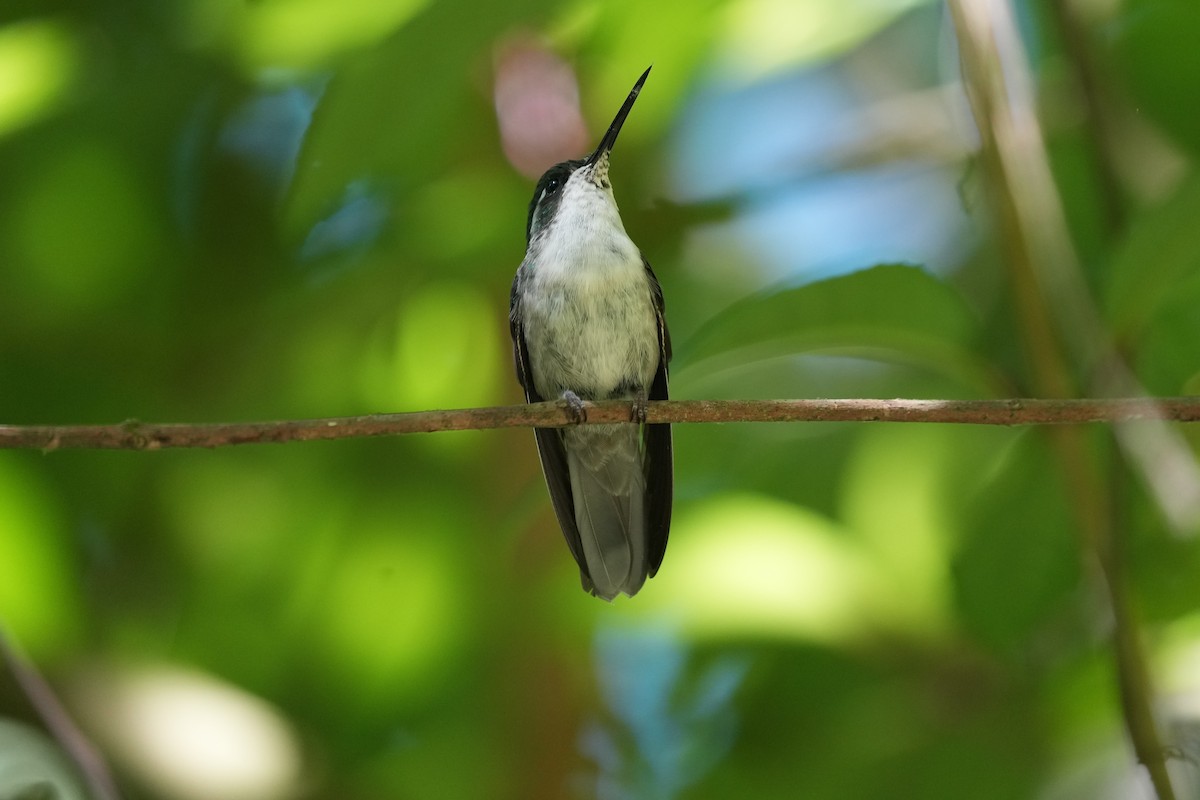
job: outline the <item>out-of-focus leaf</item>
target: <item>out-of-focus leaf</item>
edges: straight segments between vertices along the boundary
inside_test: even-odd
[[[67,526],[59,502],[39,472],[19,455],[4,453],[0,460],[0,622],[35,655],[63,645],[75,632],[79,611],[76,589],[78,582],[66,532]]]
[[[596,653],[601,691],[612,717],[611,724],[593,724],[581,734],[580,748],[596,761],[598,786],[620,786],[629,797],[676,797],[689,785],[697,783],[724,757],[736,738],[738,716],[731,704],[745,677],[749,664],[745,657],[725,656],[699,670],[689,669],[688,645],[670,628],[651,626],[647,628],[600,630],[597,637]]]
[[[0,137],[19,129],[48,114],[64,100],[78,79],[80,44],[74,31],[55,21],[27,21],[0,28],[0,73],[6,76],[0,88]]]
[[[1078,556],[1073,520],[1057,476],[1056,466],[1042,439],[1029,436],[1008,451],[998,476],[975,498],[969,510],[962,547],[954,559],[953,572],[960,617],[974,636],[1003,652],[1031,643],[1040,627],[1046,624],[1055,610],[1063,607],[1078,585]]]
[[[834,522],[799,507],[767,497],[730,493],[714,495],[677,516],[673,529],[670,569],[664,568],[655,581],[655,592],[640,600],[636,613],[661,613],[678,622],[695,639],[734,636],[776,637],[829,642],[852,641],[880,622],[867,608],[889,589],[865,554]]]
[[[1184,100],[1193,96],[1200,76],[1200,49],[1194,45],[1200,37],[1200,5],[1191,0],[1128,0],[1124,5],[1121,25],[1117,29],[1116,47],[1125,76],[1125,83],[1133,93],[1138,113],[1147,113],[1180,143],[1196,153],[1200,151],[1200,119],[1194,104]]]
[[[124,154],[82,139],[55,149],[46,159],[33,165],[12,206],[3,219],[3,234],[11,244],[22,269],[12,271],[12,281],[28,309],[51,317],[57,311],[64,322],[77,321],[84,311],[112,308],[134,291],[138,281],[154,266],[154,259],[159,253],[158,226],[162,221],[145,186],[139,181]]]
[[[542,0],[518,0],[490,6],[487,14],[467,14],[455,3],[432,3],[382,45],[349,64],[334,77],[318,105],[298,163],[286,211],[291,232],[301,233],[334,209],[349,184],[367,177],[385,176],[399,184],[398,195],[407,187],[420,185],[441,171],[453,142],[476,139],[472,132],[481,120],[465,118],[472,99],[470,74],[478,68],[475,59],[497,32],[526,20],[547,3]]]
[[[1047,141],[1048,152],[1055,182],[1059,189],[1068,228],[1083,266],[1090,271],[1102,270],[1106,264],[1111,245],[1106,221],[1105,188],[1098,180],[1092,151],[1088,143],[1095,132],[1089,127],[1057,134]]]
[[[1200,584],[1194,579],[1200,570],[1200,542],[1195,538],[1177,538],[1160,536],[1152,511],[1143,515],[1146,521],[1141,524],[1147,530],[1131,551],[1129,559],[1139,599],[1139,610],[1145,619],[1167,623],[1186,618],[1200,608]]]
[[[80,785],[74,769],[64,754],[47,738],[30,727],[9,719],[0,718],[0,798],[16,800],[87,800],[88,796]]]
[[[856,448],[844,472],[842,505],[846,522],[879,565],[881,574],[897,588],[886,596],[884,611],[905,622],[907,629],[922,633],[945,631],[948,604],[947,543],[945,504],[946,475],[956,443],[950,431],[934,426],[882,426],[862,431],[856,439]]]
[[[1137,335],[1150,321],[1162,304],[1178,293],[1180,282],[1193,277],[1200,271],[1200,226],[1195,225],[1200,216],[1200,177],[1193,176],[1164,204],[1149,210],[1136,220],[1115,254],[1105,292],[1105,305],[1108,317],[1118,337]]]
[[[785,0],[744,0],[727,5],[723,45],[739,68],[753,74],[760,74],[789,65],[842,53],[855,43],[875,33],[895,17],[927,0],[897,0],[885,3],[847,3],[840,0],[812,0],[802,3],[792,3]]]
[[[203,35],[205,27],[215,33],[223,27],[210,17],[225,16],[225,34],[232,42],[247,71],[284,66],[303,68],[319,64],[345,50],[372,44],[394,27],[401,24],[429,0],[353,0],[334,3],[289,0],[290,2],[230,3],[234,8],[204,9],[197,2],[191,12],[198,29],[193,35]]]
[[[435,282],[411,291],[397,314],[395,324],[375,342],[361,374],[364,395],[372,407],[412,409],[480,405],[497,401],[497,380],[505,351],[497,337],[503,324],[494,318],[492,305],[474,287],[446,282]]]
[[[918,267],[905,265],[879,265],[866,270],[792,288],[756,295],[733,304],[700,328],[693,337],[676,348],[676,367],[689,367],[711,357],[735,353],[742,362],[802,351],[821,351],[873,357],[883,360],[927,364],[983,389],[988,384],[985,369],[971,349],[977,335],[976,320],[959,295],[952,288]]]
[[[1139,377],[1150,393],[1160,395],[1195,394],[1200,373],[1200,270],[1177,286],[1175,291],[1161,305],[1136,343],[1135,363]]]

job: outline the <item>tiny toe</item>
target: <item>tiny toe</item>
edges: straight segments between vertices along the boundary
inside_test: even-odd
[[[570,421],[575,424],[580,424],[587,421],[587,413],[584,405],[584,401],[573,392],[569,390],[565,390],[561,396],[566,411]]]
[[[645,398],[637,398],[632,401],[631,421],[640,424],[645,424],[647,417],[647,403]]]

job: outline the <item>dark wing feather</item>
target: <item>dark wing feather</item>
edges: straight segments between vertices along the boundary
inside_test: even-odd
[[[673,493],[673,459],[671,426],[667,424],[644,425],[647,533],[649,551],[647,557],[650,578],[655,575],[665,555],[671,517]],[[658,326],[659,364],[648,394],[649,400],[665,400],[669,399],[668,384],[668,362],[672,354],[669,332],[665,319],[663,295],[659,284],[648,262],[643,259],[651,287]]]
[[[541,464],[557,518],[571,552],[580,567],[585,590],[589,591],[593,588],[587,570],[579,531],[574,516],[574,503],[565,451],[560,430],[551,428],[537,428],[535,434]],[[514,281],[510,298],[510,332],[513,342],[514,359],[517,377],[524,390],[527,402],[532,403],[544,401],[536,390],[520,319],[518,284],[520,273]]]

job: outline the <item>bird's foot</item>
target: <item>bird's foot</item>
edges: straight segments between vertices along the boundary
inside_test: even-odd
[[[642,397],[638,397],[632,400],[631,409],[631,414],[630,421],[639,424],[645,424],[647,417],[647,399]]]
[[[580,397],[570,390],[565,390],[560,397],[569,420],[573,424],[581,424],[587,421],[587,414],[584,402]]]

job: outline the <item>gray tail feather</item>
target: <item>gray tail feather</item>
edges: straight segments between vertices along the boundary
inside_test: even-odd
[[[636,461],[629,463],[618,456],[593,464],[586,449],[582,455],[574,448],[568,448],[567,457],[575,508],[575,518],[593,591],[597,596],[610,601],[620,592],[632,596],[641,588],[647,578],[645,515],[645,486],[642,471]]]

